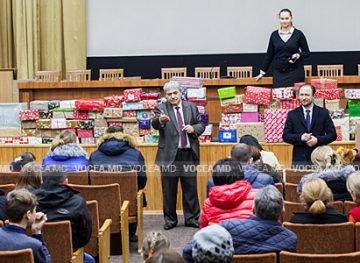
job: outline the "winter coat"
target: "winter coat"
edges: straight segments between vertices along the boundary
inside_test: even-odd
[[[90,214],[87,208],[86,202],[82,197],[77,194],[79,193],[66,185],[54,184],[43,184],[40,188],[35,190],[34,193],[38,200],[37,212],[42,212],[46,214],[49,222],[52,222],[68,220],[71,222],[73,250],[83,247],[89,242],[92,231],[92,223]]]
[[[297,187],[297,192],[302,192],[302,188],[305,181],[310,179],[317,178],[323,179],[331,190],[333,194],[334,200],[347,200],[352,201],[351,197],[347,190],[346,183],[347,177],[355,171],[354,167],[350,165],[342,167],[336,168],[326,169],[322,171],[309,174],[302,177],[300,182]]]
[[[4,208],[5,202],[5,195],[4,191],[0,189],[0,220],[4,221],[5,220],[7,219],[7,216],[5,212],[5,206]]]
[[[200,221],[200,228],[206,227],[210,223],[218,223],[228,219],[234,218],[241,219],[245,219],[253,215],[253,211],[254,199],[257,189],[252,189],[251,185],[247,181],[243,180],[240,180],[228,185],[215,186],[210,189],[209,196],[205,201]]]
[[[348,222],[348,221],[347,217],[343,214],[339,213],[332,207],[328,207],[325,213],[318,215],[314,215],[309,212],[306,210],[303,212],[295,212],[290,221],[291,223],[304,224],[332,224]]]
[[[241,163],[242,168],[244,172],[244,176],[246,181],[250,183],[252,187],[257,189],[262,188],[268,185],[274,185],[274,181],[272,177],[270,175],[263,173],[259,171],[253,166],[249,164],[243,163]]]
[[[67,144],[60,145],[53,150],[54,151],[49,150],[43,161],[42,166],[45,168],[50,165],[61,165],[68,172],[86,170],[88,166],[87,153],[79,144],[73,143],[69,143]]]

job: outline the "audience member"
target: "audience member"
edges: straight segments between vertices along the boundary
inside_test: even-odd
[[[273,186],[269,185],[260,190],[256,195],[254,201],[254,208],[255,216],[244,220],[234,219],[227,220],[218,224],[229,232],[233,240],[234,254],[258,254],[270,252],[275,252],[286,251],[295,252],[296,250],[297,237],[293,232],[282,226],[279,222],[279,220],[283,211],[283,198],[281,193]],[[183,257],[189,262],[193,262],[192,253],[194,243],[194,239],[185,245],[183,252]]]
[[[353,165],[356,171],[360,171],[360,152],[358,152],[355,156],[353,163]]]
[[[151,257],[157,252],[164,249],[168,249],[170,247],[170,243],[166,236],[164,235],[160,232],[152,231],[147,234],[143,241],[142,246],[142,255],[144,260],[146,260]]]
[[[337,148],[336,153],[340,158],[340,163],[343,165],[352,165],[358,152],[358,150],[356,149],[350,149],[342,147],[338,147],[340,148]]]
[[[163,249],[165,250],[161,250],[153,255],[153,256],[149,258],[144,262],[149,263],[186,263],[182,257],[175,251],[171,249]]]
[[[10,223],[0,229],[0,251],[11,251],[30,248],[32,249],[35,263],[51,263],[51,258],[44,239],[41,232],[42,228],[47,220],[47,216],[42,213],[36,212],[36,197],[26,189],[19,189],[11,192],[6,196],[5,205],[5,209]],[[25,230],[29,225],[32,235],[31,237],[26,235]]]
[[[319,146],[312,152],[311,157],[312,162],[316,166],[319,171],[306,175],[302,177],[300,183],[298,184],[297,191],[301,193],[303,185],[307,180],[314,178],[319,178],[323,179],[331,190],[333,194],[334,200],[351,200],[351,197],[347,190],[346,185],[346,180],[349,175],[355,171],[354,167],[351,165],[342,166],[340,161],[340,157],[336,153],[330,146]]]
[[[58,165],[51,165],[46,167],[43,173],[43,183],[40,188],[34,191],[38,199],[38,205],[37,210],[46,214],[50,222],[69,220],[71,224],[73,249],[74,251],[86,245],[90,241],[92,230],[92,221],[85,200],[74,190],[67,185],[67,174],[63,167]],[[85,253],[84,262],[95,262],[91,256]]]
[[[356,172],[351,174],[348,178],[346,183],[349,194],[350,193],[353,200],[356,204],[356,207],[349,211],[349,221],[355,223],[360,221],[360,172]]]
[[[30,152],[23,152],[12,162],[11,162],[10,166],[10,170],[13,172],[19,172],[26,163],[32,162],[36,160],[36,158],[34,154]]]
[[[300,198],[306,205],[305,212],[295,212],[290,221],[290,222],[294,223],[305,224],[329,224],[346,222],[348,221],[345,215],[339,213],[332,207],[328,204],[333,200],[333,196],[331,191],[323,179],[315,178],[305,181]]]
[[[215,185],[210,189],[209,196],[205,201],[200,220],[200,228],[204,228],[210,223],[218,223],[231,218],[245,219],[253,215],[253,206],[255,194],[259,190],[251,188],[251,184],[244,180],[244,174],[241,167],[241,164],[233,159],[228,158],[217,161],[213,167],[212,176]]]
[[[77,142],[77,138],[75,134],[71,131],[67,130],[63,130],[59,135],[55,137],[48,152],[45,157],[42,164],[44,168],[50,165],[61,165],[68,172],[86,170],[88,165],[87,153]]]
[[[250,135],[243,135],[240,139],[239,143],[244,143],[248,145],[256,147],[260,152],[262,159],[263,163],[265,163],[269,165],[275,169],[279,169],[280,165],[278,160],[274,153],[269,151],[265,151],[258,141],[254,136]]]
[[[5,205],[5,194],[3,190],[1,188],[0,190],[0,220],[3,221],[7,219],[7,218],[4,205]]]
[[[19,174],[19,178],[15,189],[20,189],[24,188],[32,192],[40,187],[42,183],[42,166],[33,162],[31,162],[23,166]]]

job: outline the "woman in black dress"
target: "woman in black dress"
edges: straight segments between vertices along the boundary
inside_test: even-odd
[[[258,80],[262,78],[266,73],[272,61],[274,61],[273,80],[274,88],[283,87],[290,87],[294,86],[294,83],[303,82],[305,78],[303,59],[309,57],[310,53],[306,39],[302,31],[294,28],[292,22],[292,12],[288,9],[282,9],[279,13],[280,25],[280,29],[273,32],[270,38],[266,56],[259,75],[255,78]]]

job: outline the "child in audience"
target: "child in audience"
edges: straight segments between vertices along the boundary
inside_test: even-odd
[[[352,197],[353,201],[356,203],[356,207],[349,211],[349,221],[355,223],[360,221],[360,172],[355,172],[348,177],[347,182],[347,188]]]
[[[338,213],[333,207],[329,206],[329,202],[333,201],[333,196],[331,191],[323,179],[316,178],[305,181],[300,198],[306,205],[306,208],[304,212],[295,212],[290,221],[290,222],[294,223],[307,224],[323,224],[342,223],[348,221],[345,215]]]
[[[12,162],[11,162],[10,166],[10,170],[13,172],[19,172],[26,163],[32,162],[36,160],[36,158],[34,154],[30,152],[23,152]]]
[[[338,147],[340,148],[337,148],[336,153],[340,158],[340,161],[342,165],[352,165],[358,152],[358,150],[356,149],[350,149],[342,147]]]
[[[63,130],[59,135],[55,137],[50,147],[50,149],[44,159],[42,164],[44,168],[50,165],[61,165],[68,172],[86,170],[88,166],[88,161],[87,159],[88,155],[86,151],[77,143],[77,138],[75,134],[71,131],[67,130]]]
[[[170,243],[166,236],[164,235],[160,232],[152,231],[147,234],[143,241],[142,248],[142,254],[144,261],[151,257],[157,252],[160,250],[167,249],[170,247]]]
[[[151,257],[146,260],[145,263],[186,263],[186,261],[175,251],[171,249],[163,249],[156,253]]]
[[[20,189],[24,188],[30,191],[31,192],[40,187],[42,183],[42,166],[33,162],[32,162],[25,165],[24,165],[19,174],[19,178],[15,189]]]

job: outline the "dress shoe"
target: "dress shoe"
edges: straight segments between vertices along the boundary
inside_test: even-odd
[[[200,225],[198,221],[191,221],[187,223],[185,223],[186,228],[187,227],[199,228],[200,226]]]
[[[176,223],[165,223],[164,228],[165,230],[169,230],[175,227],[176,227]]]

